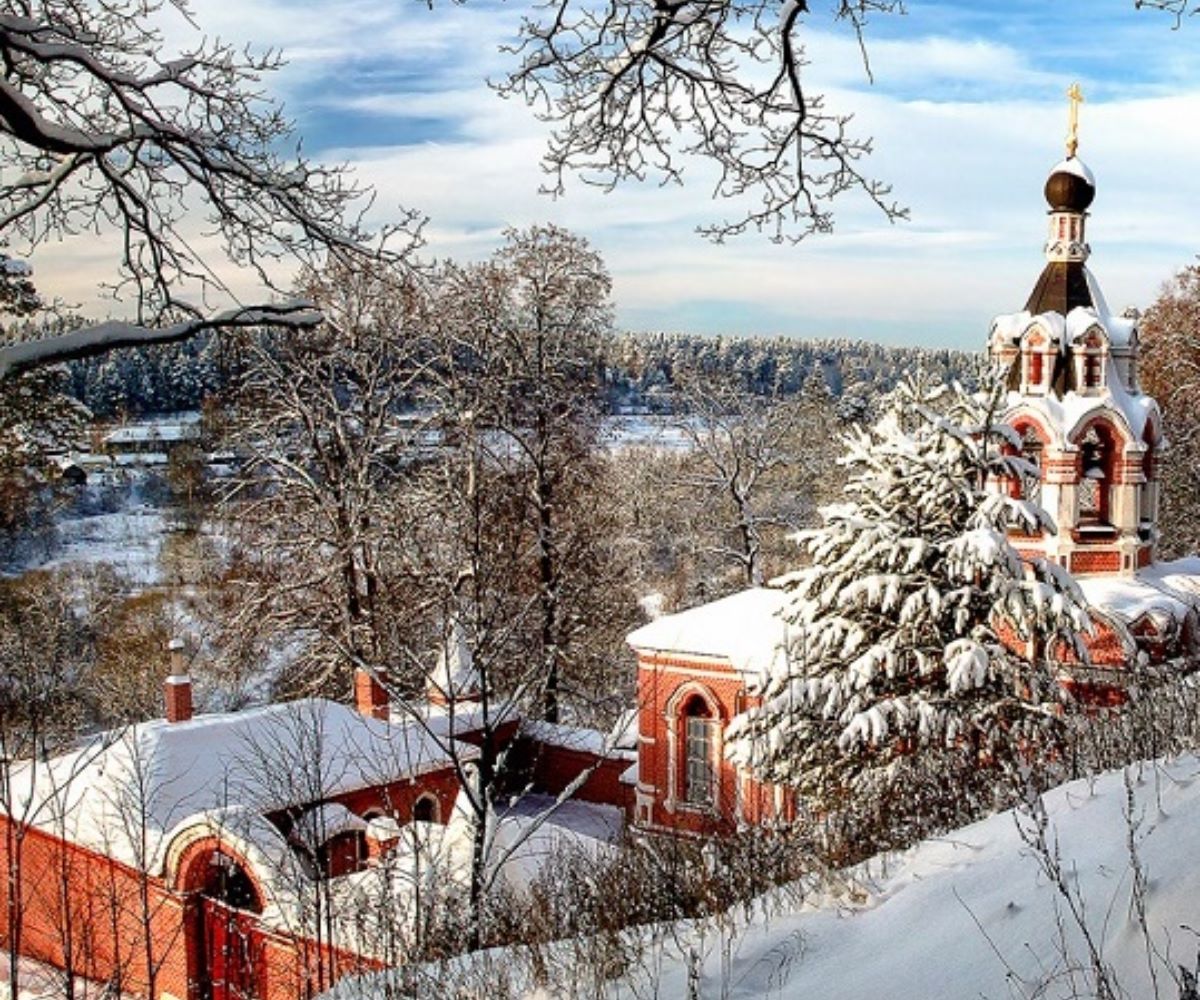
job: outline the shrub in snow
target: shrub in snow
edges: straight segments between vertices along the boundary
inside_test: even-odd
[[[1065,695],[1043,653],[1061,638],[1087,660],[1079,634],[1090,626],[1079,591],[1065,570],[1042,560],[1024,564],[1009,540],[1009,530],[1055,530],[1048,515],[1035,504],[994,488],[997,481],[1025,480],[1036,470],[1018,456],[1020,443],[1011,429],[996,420],[1004,390],[994,379],[975,394],[918,376],[902,383],[887,400],[884,415],[869,429],[856,429],[845,438],[846,502],[822,510],[823,527],[796,535],[812,564],[777,581],[790,591],[783,612],[791,625],[789,655],[751,689],[762,701],[732,721],[726,751],[735,762],[824,802],[852,800],[866,793],[886,799],[906,779],[946,785],[948,766],[967,776],[982,763],[1030,764],[1062,738]],[[1015,654],[1013,646],[1031,651],[1028,657]]]

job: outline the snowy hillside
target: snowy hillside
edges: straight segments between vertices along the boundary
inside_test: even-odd
[[[1032,820],[1007,812],[919,846],[886,865],[888,872],[873,879],[862,905],[824,905],[747,929],[736,943],[732,966],[723,977],[717,943],[710,942],[702,976],[700,996],[743,998],[772,996],[837,998],[841,1000],[927,1000],[931,998],[1092,997],[1089,953],[1063,895],[1056,889],[1018,829],[1018,821],[1029,830]],[[1171,977],[1178,962],[1194,969],[1200,934],[1190,928],[1200,927],[1200,866],[1194,862],[1200,834],[1200,760],[1190,757],[1157,769],[1148,765],[1133,781],[1137,852],[1147,880],[1146,923],[1159,956],[1152,964],[1132,903],[1133,874],[1129,863],[1126,786],[1120,772],[1063,786],[1046,795],[1049,845],[1057,844],[1069,886],[1078,893],[1092,940],[1128,996],[1173,998],[1180,994]],[[687,996],[687,962],[668,957],[657,983],[660,997]],[[613,996],[646,996],[644,977],[635,977],[616,986]]]
[[[1178,965],[1194,970],[1200,938],[1200,867],[1194,860],[1200,839],[1200,762],[1189,756],[1169,765],[1147,765],[1131,776],[1136,852],[1146,880],[1145,923],[1155,953],[1152,960],[1133,903],[1134,876],[1128,848],[1127,789],[1120,771],[1062,786],[1046,795],[1047,843],[1057,847],[1071,901],[1050,880],[1045,866],[1017,828],[1034,829],[1033,819],[1007,812],[920,845],[898,857],[877,858],[864,867],[859,890],[817,900],[797,912],[746,921],[731,913],[725,921],[687,922],[652,935],[656,943],[605,989],[608,998],[821,998],[825,1000],[995,1000],[1097,996],[1091,955],[1070,909],[1076,906],[1119,997],[1176,999]],[[585,976],[550,972],[550,984],[535,985],[514,969],[523,965],[519,955],[491,953],[463,963],[449,975],[476,983],[486,967],[504,970],[517,995],[539,1000],[592,996]],[[379,979],[343,983],[333,992],[343,999],[383,995]]]

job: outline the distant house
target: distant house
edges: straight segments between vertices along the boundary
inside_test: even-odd
[[[120,426],[104,433],[100,442],[102,452],[121,465],[157,465],[166,464],[170,453],[180,447],[199,443],[201,436],[200,413],[183,413],[171,417],[149,419]]]

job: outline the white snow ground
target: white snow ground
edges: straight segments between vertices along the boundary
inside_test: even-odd
[[[702,971],[702,997],[821,997],[839,1000],[916,1000],[1025,997],[1056,998],[1091,996],[1077,967],[1090,961],[1064,897],[1053,887],[1019,833],[1017,816],[1007,811],[946,836],[926,842],[886,864],[888,873],[874,879],[864,902],[851,906],[832,902],[747,928],[736,942],[732,966],[722,975],[719,944],[710,938]],[[1195,968],[1200,929],[1200,865],[1194,863],[1200,837],[1200,760],[1189,757],[1157,769],[1147,764],[1135,786],[1136,847],[1150,886],[1146,898],[1146,923],[1159,957],[1148,963],[1146,943],[1133,912],[1122,773],[1106,773],[1094,783],[1077,780],[1046,795],[1051,837],[1085,908],[1085,920],[1103,958],[1130,998],[1178,997],[1172,978],[1177,962]],[[668,956],[656,983],[661,997],[687,996],[687,966],[678,956]],[[637,976],[614,985],[614,997],[646,996]],[[1158,989],[1149,978],[1154,966]]]
[[[793,912],[746,920],[732,912],[722,921],[689,921],[640,936],[657,941],[622,977],[601,990],[562,987],[563,973],[540,985],[515,971],[523,963],[519,949],[461,959],[441,971],[451,979],[471,975],[476,983],[484,964],[523,984],[516,994],[538,1000],[601,995],[610,998],[820,998],[826,1000],[993,1000],[1092,997],[1088,952],[1067,904],[1020,835],[1014,813],[1006,812],[889,858],[876,858],[858,873],[863,892],[817,899]],[[1200,759],[1190,756],[1169,764],[1144,766],[1134,777],[1134,840],[1148,885],[1145,910],[1152,957],[1131,903],[1133,880],[1127,843],[1126,790],[1121,771],[1062,786],[1046,795],[1050,844],[1055,844],[1098,952],[1126,998],[1176,1000],[1180,992],[1172,977],[1180,964],[1194,970],[1200,941],[1200,784]],[[341,983],[334,993],[341,1000],[363,1000],[380,994],[378,977]],[[697,955],[697,992],[689,992],[690,953]]]
[[[159,560],[165,529],[165,518],[161,511],[139,505],[115,513],[63,519],[57,524],[61,547],[51,560],[27,568],[49,569],[107,564],[130,585],[144,587],[157,585],[161,579]]]

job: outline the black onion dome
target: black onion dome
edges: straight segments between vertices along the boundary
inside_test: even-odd
[[[1094,199],[1096,192],[1094,184],[1090,179],[1090,171],[1078,159],[1072,158],[1058,165],[1052,172],[1046,181],[1044,193],[1052,211],[1061,211],[1079,213],[1085,212]]]

